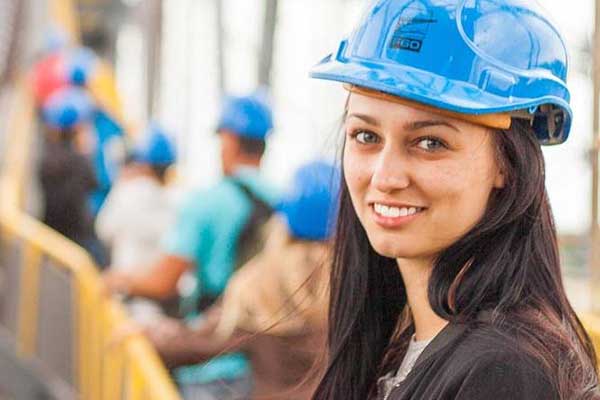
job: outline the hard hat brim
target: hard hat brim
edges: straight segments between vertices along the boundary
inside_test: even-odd
[[[438,75],[406,66],[396,64],[393,68],[393,75],[389,71],[390,65],[382,66],[374,62],[353,60],[340,61],[332,53],[311,69],[310,74],[312,78],[346,83],[378,91],[407,99],[433,107],[456,113],[479,115],[501,113],[522,110],[532,110],[544,104],[554,104],[564,111],[564,122],[563,129],[551,137],[538,137],[542,144],[558,144],[563,142],[567,139],[572,119],[572,112],[568,103],[560,97],[554,96],[537,97],[533,99],[514,97],[508,98],[494,95],[480,89],[474,85],[463,82],[450,80]]]

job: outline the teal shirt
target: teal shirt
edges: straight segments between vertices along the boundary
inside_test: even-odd
[[[238,238],[252,210],[252,204],[245,194],[228,179],[225,178],[211,188],[193,193],[186,199],[178,211],[176,223],[165,239],[165,249],[168,254],[175,255],[192,261],[195,265],[197,284],[196,289],[190,298],[183,300],[183,309],[190,309],[186,317],[191,319],[197,316],[189,305],[194,305],[199,297],[204,294],[218,296],[223,292],[232,273],[235,265]],[[248,369],[247,361],[241,352],[215,358],[206,363],[177,369],[174,376],[181,383],[204,383],[222,379],[235,379],[246,373]],[[238,171],[234,176],[248,186],[256,196],[270,204],[275,205],[278,199],[278,191],[264,180],[255,169],[246,168]]]

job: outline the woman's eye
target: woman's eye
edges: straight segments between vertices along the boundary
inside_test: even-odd
[[[359,143],[364,144],[371,144],[378,143],[379,139],[377,135],[371,132],[365,131],[361,131],[356,133],[355,133],[354,137]]]
[[[419,139],[417,143],[417,147],[426,151],[435,151],[441,149],[446,148],[445,144],[441,141],[437,139],[433,138],[421,138],[423,139]]]

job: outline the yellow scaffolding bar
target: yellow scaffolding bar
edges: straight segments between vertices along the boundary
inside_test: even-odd
[[[11,98],[12,104],[8,117],[7,131],[11,133],[7,138],[7,151],[0,177],[0,233],[11,245],[20,246],[23,254],[19,261],[20,279],[17,302],[17,345],[19,353],[25,356],[36,356],[39,331],[37,324],[39,315],[39,304],[45,300],[40,297],[40,284],[42,260],[48,259],[53,262],[47,267],[65,270],[72,281],[73,321],[73,363],[75,374],[75,384],[80,398],[88,400],[104,400],[126,399],[127,392],[144,399],[176,400],[181,399],[166,370],[152,347],[141,334],[133,335],[124,342],[114,346],[110,344],[110,337],[123,326],[130,324],[121,306],[104,293],[101,279],[94,264],[85,250],[25,213],[23,209],[29,162],[35,129],[34,106],[31,93],[25,78],[21,78]],[[50,0],[50,9],[56,23],[67,31],[74,42],[78,41],[78,27],[72,0]]]
[[[80,31],[73,0],[50,0],[49,8],[52,20],[66,32],[69,36],[72,45],[80,42],[79,33]]]
[[[35,355],[36,346],[36,336],[39,306],[38,302],[39,296],[40,267],[41,261],[41,252],[35,246],[28,244],[24,249],[20,282],[18,319],[18,335],[21,339],[18,343],[18,348],[19,354],[25,357]]]

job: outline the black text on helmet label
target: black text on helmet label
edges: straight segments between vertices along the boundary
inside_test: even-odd
[[[399,16],[395,28],[389,47],[393,49],[406,50],[416,52],[420,52],[429,29],[430,24],[438,22],[433,17],[432,12],[424,7],[406,7]]]

